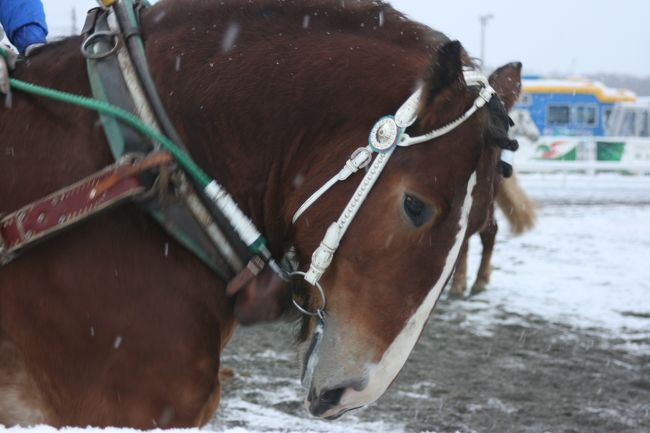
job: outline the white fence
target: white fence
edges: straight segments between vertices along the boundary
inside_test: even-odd
[[[641,161],[639,162],[621,162],[599,161],[541,161],[527,161],[516,164],[516,171],[523,173],[548,173],[561,172],[594,174],[600,172],[624,172],[630,174],[641,175],[650,174],[650,162]]]
[[[616,137],[560,137],[542,136],[534,143],[524,138],[520,139],[520,149],[516,154],[515,165],[517,172],[528,173],[582,173],[593,174],[601,172],[614,172],[626,174],[643,175],[650,174],[650,138]]]

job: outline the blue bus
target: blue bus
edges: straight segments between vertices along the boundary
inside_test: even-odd
[[[637,99],[631,91],[610,88],[599,82],[580,78],[570,79],[550,79],[527,76],[522,81],[522,93],[515,109],[528,111],[533,121],[543,136],[605,136],[605,127],[615,104],[623,102],[633,102]]]

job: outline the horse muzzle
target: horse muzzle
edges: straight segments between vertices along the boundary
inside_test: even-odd
[[[330,420],[337,419],[347,412],[360,408],[367,404],[371,403],[371,401],[362,404],[349,402],[348,396],[359,395],[359,392],[354,389],[354,385],[346,386],[344,385],[339,387],[324,390],[319,392],[314,388],[310,389],[304,403],[307,410],[314,416]]]
[[[366,400],[367,396],[365,392],[368,384],[367,359],[356,357],[347,351],[341,352],[341,347],[333,347],[333,341],[338,340],[330,334],[323,334],[322,330],[317,329],[313,335],[305,356],[302,379],[303,386],[307,392],[304,404],[306,409],[314,416],[329,419],[335,419],[347,412],[361,407],[372,402],[377,398],[370,398]]]

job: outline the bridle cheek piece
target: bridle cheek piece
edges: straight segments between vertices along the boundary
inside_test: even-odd
[[[317,288],[321,297],[321,306],[314,312],[310,312],[294,301],[299,310],[305,314],[317,316],[323,320],[326,301],[325,295],[319,281],[330,265],[342,238],[382,172],[395,149],[399,147],[406,147],[430,141],[447,134],[455,129],[467,120],[477,111],[488,104],[496,94],[485,76],[479,71],[472,69],[464,69],[463,74],[467,86],[481,86],[479,94],[469,109],[459,117],[450,123],[423,135],[411,137],[405,132],[407,128],[413,125],[417,119],[417,108],[422,95],[422,87],[414,92],[393,116],[385,116],[378,120],[371,130],[367,146],[356,149],[340,171],[315,192],[298,208],[293,217],[292,222],[296,222],[304,212],[337,183],[345,180],[361,169],[368,167],[367,172],[336,222],[331,224],[319,246],[313,253],[310,266],[307,272],[293,274],[303,277],[306,282]],[[513,152],[503,149],[502,161],[512,164]]]

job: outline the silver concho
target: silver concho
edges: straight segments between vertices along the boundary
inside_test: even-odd
[[[391,149],[396,145],[400,135],[400,129],[397,125],[393,116],[387,116],[380,119],[373,127],[370,133],[369,140],[369,144],[376,152],[383,153]]]

